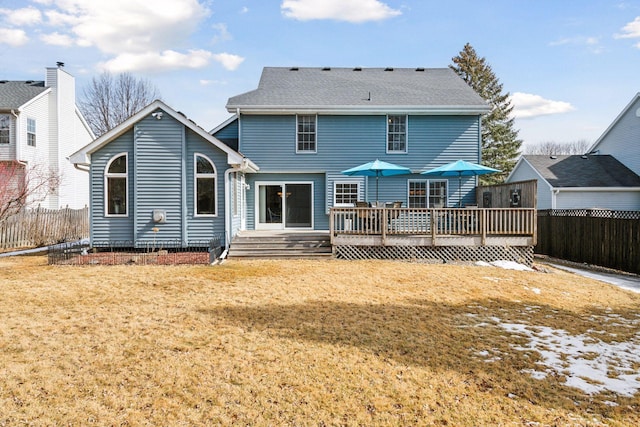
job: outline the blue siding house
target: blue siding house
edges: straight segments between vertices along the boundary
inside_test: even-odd
[[[341,171],[377,159],[411,168],[412,175],[388,177],[379,180],[378,201],[402,201],[404,207],[426,208],[455,206],[460,196],[464,204],[475,203],[476,177],[461,179],[429,178],[419,173],[459,159],[477,163],[481,162],[481,115],[491,110],[484,100],[450,69],[406,68],[288,68],[266,67],[263,72],[257,89],[228,99],[227,109],[234,116],[210,132],[216,137],[237,145],[238,150],[260,166],[260,170],[246,174],[243,189],[246,202],[246,217],[240,226],[247,229],[328,230],[330,207],[354,206],[356,201],[376,202],[376,179],[342,175]]]
[[[201,245],[215,237],[230,239],[229,230],[241,228],[242,206],[241,197],[245,172],[257,172],[257,166],[240,154],[161,101],[155,101],[141,111],[72,155],[70,159],[77,167],[89,169],[91,182],[90,207],[91,246],[95,247],[108,246],[138,247],[163,242],[177,242],[178,246],[190,246]]]

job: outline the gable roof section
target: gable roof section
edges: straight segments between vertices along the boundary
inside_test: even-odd
[[[18,109],[34,98],[48,90],[43,81],[14,81],[0,80],[0,110],[7,110]]]
[[[582,187],[587,188],[616,187],[640,187],[640,177],[613,157],[609,155],[569,155],[561,156],[533,155],[527,155],[522,157],[554,188],[572,188]]]
[[[226,106],[229,112],[272,112],[284,110],[334,112],[419,112],[433,114],[479,114],[488,112],[490,108],[486,102],[452,70],[448,68],[308,68],[265,67],[257,89],[237,96],[231,97]]]
[[[638,92],[632,99],[628,104],[595,142],[588,150],[587,152],[591,153],[596,151],[598,146],[606,137],[609,133],[616,125],[628,112],[640,98],[640,92]]]
[[[227,161],[229,165],[240,165],[242,169],[255,170],[259,169],[254,163],[216,138],[209,134],[203,129],[187,118],[182,114],[173,109],[160,100],[156,100],[120,124],[81,149],[71,155],[69,159],[73,164],[87,166],[90,164],[90,157],[92,153],[98,150],[126,132],[142,119],[160,109],[197,134],[227,154]]]

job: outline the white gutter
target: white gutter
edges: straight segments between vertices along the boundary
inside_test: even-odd
[[[555,188],[554,191],[557,195],[558,192],[583,192],[587,191],[594,192],[617,192],[636,191],[640,191],[640,187],[564,187],[560,188]]]
[[[349,115],[357,115],[365,113],[392,114],[396,113],[420,115],[435,115],[439,114],[446,115],[473,115],[487,113],[492,110],[485,106],[390,106],[386,105],[366,106],[326,106],[292,105],[272,106],[250,105],[242,107],[227,106],[227,111],[231,113],[236,113],[239,117],[240,112],[254,114],[292,114],[292,111],[308,113],[323,113],[327,114],[334,113]]]

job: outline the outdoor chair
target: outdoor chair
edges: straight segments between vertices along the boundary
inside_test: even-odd
[[[369,210],[357,209],[357,213],[358,221],[360,225],[359,229],[364,230],[369,227],[370,220],[370,216],[371,212]],[[365,201],[356,201],[356,208],[369,208],[370,204]]]

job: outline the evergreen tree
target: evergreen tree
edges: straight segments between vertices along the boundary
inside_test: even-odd
[[[514,129],[514,120],[511,116],[513,107],[509,98],[509,93],[503,93],[503,87],[484,57],[480,58],[472,46],[468,42],[458,56],[452,58],[453,64],[449,66],[455,72],[484,99],[489,103],[491,110],[482,120],[482,164],[503,171],[499,173],[480,176],[481,183],[485,185],[503,182],[515,165],[523,141],[518,138],[518,130]]]

